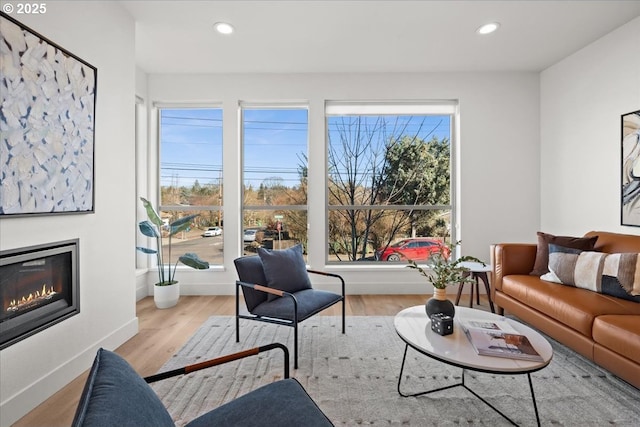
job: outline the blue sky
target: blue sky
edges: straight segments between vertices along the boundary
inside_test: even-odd
[[[217,182],[222,173],[222,109],[162,109],[161,114],[160,139],[161,147],[161,185],[191,186],[197,178],[201,185]]]
[[[222,175],[222,109],[162,109],[161,114],[161,125],[160,136],[162,157],[161,162],[161,185],[191,186],[197,178],[200,185],[216,184]],[[244,176],[245,184],[250,184],[257,188],[263,180],[278,176],[287,185],[294,185],[299,182],[298,168],[307,152],[308,138],[308,110],[302,109],[245,109],[243,113],[244,137]],[[421,139],[430,139],[434,135],[439,138],[449,138],[450,121],[448,116],[401,116],[395,123],[405,128],[405,133],[411,135],[416,132]],[[329,133],[334,144],[338,143],[337,123],[343,118],[335,117],[328,117]],[[367,120],[375,120],[376,116],[370,116]]]

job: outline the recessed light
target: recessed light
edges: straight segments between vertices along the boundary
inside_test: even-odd
[[[218,22],[213,25],[215,29],[218,33],[227,35],[233,33],[234,29],[234,27],[230,24],[223,22]]]
[[[494,32],[499,28],[500,24],[497,22],[494,22],[483,25],[476,30],[477,33],[483,35],[489,34]]]

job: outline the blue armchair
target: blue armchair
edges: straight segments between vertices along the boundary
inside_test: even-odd
[[[278,348],[283,350],[285,363],[283,379],[263,386],[194,419],[186,425],[190,427],[221,426],[234,426],[255,427],[267,425],[276,427],[307,426],[327,427],[333,425],[311,398],[297,380],[289,378],[289,352],[283,344],[275,343],[240,352],[144,378],[140,377],[124,359],[115,353],[102,349],[98,351],[87,380],[72,424],[73,427],[96,427],[119,426],[152,427],[175,426],[169,413],[148,383],[215,366]]]
[[[298,369],[298,324],[303,321],[341,301],[342,303],[342,333],[345,334],[345,282],[340,275],[307,269],[302,254],[301,245],[284,250],[270,251],[258,248],[258,256],[241,257],[234,260],[239,279],[236,283],[236,342],[240,342],[240,319],[253,320],[294,327],[294,369]],[[338,279],[341,285],[341,294],[313,289],[309,277],[309,273]],[[240,291],[241,289],[249,314],[240,314]]]

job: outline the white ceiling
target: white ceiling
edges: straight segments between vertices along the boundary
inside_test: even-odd
[[[540,71],[640,15],[640,0],[628,1],[506,1],[363,1],[145,1],[121,1],[136,21],[136,54],[138,67],[149,73],[364,72],[483,71],[507,70]],[[480,25],[492,21],[500,21],[499,31],[486,37],[474,33]],[[213,24],[219,21],[231,23],[237,29],[233,35],[223,36],[214,31]]]

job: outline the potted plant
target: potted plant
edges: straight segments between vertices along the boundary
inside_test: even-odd
[[[464,256],[457,258],[454,256],[456,248],[461,242],[459,241],[455,243],[442,244],[439,250],[431,254],[426,262],[427,269],[421,267],[413,260],[409,259],[407,267],[417,270],[420,274],[427,278],[434,287],[434,296],[426,301],[425,308],[429,319],[432,314],[440,313],[454,317],[455,313],[455,307],[453,303],[446,298],[446,287],[451,284],[458,284],[473,283],[469,269],[462,265],[463,262],[476,262],[481,263],[484,267],[484,262],[473,256]]]
[[[135,248],[143,253],[156,255],[158,271],[158,281],[154,286],[154,300],[158,308],[168,308],[177,304],[180,294],[179,284],[175,277],[178,261],[194,269],[209,269],[209,263],[201,259],[194,253],[187,253],[183,255],[172,266],[171,259],[171,250],[172,236],[189,228],[192,220],[199,215],[196,214],[187,216],[168,224],[168,262],[165,264],[164,250],[162,243],[162,236],[163,222],[158,214],[149,201],[142,197],[140,198],[147,213],[148,219],[139,223],[139,228],[142,234],[156,239],[156,245],[157,249],[153,249],[142,247]]]

